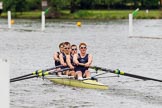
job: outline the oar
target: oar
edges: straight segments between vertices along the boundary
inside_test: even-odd
[[[18,79],[10,80],[10,82],[14,82],[24,80],[33,78],[38,77],[43,77],[47,75],[54,74],[52,73],[62,72],[68,70],[70,70],[70,68],[66,68],[56,71],[57,70],[52,71],[54,70],[50,71],[47,71],[40,73],[36,75],[26,77],[22,78],[24,77]]]
[[[107,74],[107,72],[105,72],[103,73],[97,74],[93,76],[92,76],[89,78],[83,78],[83,80],[99,80],[96,78],[99,78],[95,76],[97,76],[104,75],[102,74]]]
[[[101,76],[99,75],[107,74],[107,72],[102,73],[98,74],[97,74],[89,78],[83,78],[83,80],[89,80],[89,79],[93,80],[97,80],[96,76]],[[81,66],[85,67],[85,64],[81,63],[78,63],[79,66]],[[98,70],[99,69],[95,69],[97,73]]]
[[[24,75],[10,79],[10,81],[13,80],[25,77],[33,75],[36,75],[42,72],[52,70],[63,66],[61,65],[57,66],[52,68],[50,68],[43,70],[37,70],[29,74]]]
[[[35,76],[30,76],[22,78],[10,80],[10,82],[14,82],[23,80],[28,79],[34,78],[39,76],[37,75],[33,75]]]
[[[155,81],[162,82],[162,80],[151,78],[137,75],[123,72],[118,69],[114,70],[104,68],[96,66],[90,66],[91,69],[99,70],[112,73],[120,75],[122,75],[135,78],[145,80],[151,80]]]

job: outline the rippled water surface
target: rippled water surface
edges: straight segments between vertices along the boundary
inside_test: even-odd
[[[129,73],[150,77],[158,79],[162,79],[162,20],[134,20],[134,28],[133,39],[128,36],[128,20],[93,21],[82,21],[82,27],[76,27],[76,21],[48,20],[46,24],[46,29],[44,32],[40,31],[41,27],[40,20],[15,20],[15,23],[10,30],[6,29],[7,25],[6,20],[0,19],[0,58],[7,58],[10,62],[10,78],[11,78],[30,73],[38,69],[45,69],[49,67],[53,67],[53,55],[54,51],[58,51],[58,44],[63,41],[68,41],[77,45],[81,42],[86,42],[88,45],[88,53],[93,54],[93,65],[101,66],[110,69],[119,69]],[[85,89],[53,84],[52,82],[38,78],[35,78],[23,81],[19,81],[14,83],[10,83],[10,108],[15,108],[85,108],[122,108],[162,108],[162,83],[151,81],[144,81],[124,76],[114,77],[116,75],[110,73],[102,76],[107,78],[100,78],[99,81],[109,86],[109,90],[97,90]]]

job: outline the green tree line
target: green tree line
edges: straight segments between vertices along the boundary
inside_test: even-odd
[[[47,0],[48,4],[49,5],[47,6],[52,8],[52,11],[57,12],[60,10],[67,9],[65,10],[70,10],[71,13],[73,13],[78,10],[83,9],[134,9],[138,7],[138,8],[143,9],[158,9],[161,7],[162,1],[162,0]],[[42,10],[42,5],[41,7],[42,1],[43,0],[0,0],[1,1],[3,1],[3,11],[7,11],[9,10],[17,12],[29,11],[38,10]]]

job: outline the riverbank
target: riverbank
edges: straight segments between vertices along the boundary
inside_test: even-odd
[[[61,10],[61,15],[57,18],[60,19],[91,19],[89,20],[96,19],[101,20],[118,19],[128,19],[128,14],[133,12],[135,10],[82,10],[75,12],[77,13],[70,14],[69,10],[63,10],[62,12]],[[162,17],[162,11],[158,10],[147,10],[149,11],[144,10],[140,10],[136,16],[134,17],[137,19],[161,19]],[[31,19],[40,19],[41,17],[41,11],[33,11],[31,12],[25,12],[19,13],[21,12],[12,13],[12,18],[16,18]],[[2,13],[1,17],[3,18],[7,18],[7,13]]]

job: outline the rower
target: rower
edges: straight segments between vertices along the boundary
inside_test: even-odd
[[[76,65],[75,72],[76,70],[76,75],[78,80],[83,80],[83,78],[90,78],[90,73],[88,69],[88,68],[92,63],[92,56],[93,55],[89,54],[86,53],[87,49],[87,44],[85,43],[80,43],[79,47],[80,53],[74,55],[74,62]]]
[[[61,69],[66,68],[68,68],[67,61],[66,59],[69,54],[70,56],[70,52],[71,46],[70,48],[71,44],[68,42],[64,42],[63,46],[64,44],[64,51],[59,55],[60,61],[60,62],[63,67],[61,67]],[[69,70],[68,70],[64,72],[65,75],[69,75]]]
[[[74,71],[75,65],[73,61],[74,55],[75,54],[77,54],[77,45],[73,44],[72,46],[71,44],[71,51],[70,55],[65,56],[68,58],[66,58],[67,64],[71,70],[69,74],[70,76],[74,76],[75,78],[75,69]]]
[[[55,52],[53,56],[53,58],[55,62],[55,66],[60,66],[61,65],[59,56],[64,50],[64,42],[63,42],[59,44],[59,49],[60,51],[59,52]],[[58,72],[57,75],[61,75],[61,72]],[[62,68],[57,68],[56,70],[58,71]]]

